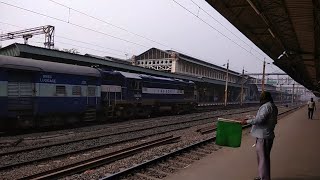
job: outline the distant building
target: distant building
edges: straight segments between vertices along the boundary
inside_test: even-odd
[[[203,77],[218,80],[225,81],[226,77],[226,68],[221,67],[204,61],[175,51],[169,50],[161,50],[156,48],[152,48],[139,55],[132,58],[133,65],[156,70],[169,72],[178,74],[182,74],[199,77]],[[229,82],[234,83],[239,83],[240,78],[242,74],[229,70]]]

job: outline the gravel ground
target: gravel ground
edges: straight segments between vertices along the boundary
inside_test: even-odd
[[[133,120],[125,122],[121,122],[112,124],[107,124],[92,126],[78,128],[65,130],[46,132],[30,134],[14,136],[6,137],[0,137],[0,148],[0,152],[6,152],[18,149],[23,149],[27,147],[34,147],[52,144],[59,142],[70,141],[70,140],[81,139],[91,137],[96,137],[97,134],[102,135],[112,134],[118,132],[124,132],[133,127],[138,129],[139,128],[147,126],[149,127],[152,125],[156,126],[157,125],[167,123],[171,123],[173,119],[176,121],[183,121],[187,119],[197,118],[204,117],[208,117],[220,114],[229,113],[236,111],[255,110],[258,108],[256,107],[250,107],[248,108],[237,109],[229,110],[223,110],[201,113],[196,113],[183,115],[169,116],[161,117],[146,119]],[[13,147],[9,144],[14,144],[20,142]],[[1,145],[7,145],[8,147],[1,146]]]
[[[125,136],[127,134],[122,134],[118,135],[115,135],[111,137],[105,137],[94,139],[83,141],[76,143],[68,144],[61,146],[54,146],[52,147],[52,151],[56,151],[57,152],[53,154],[51,153],[45,153],[49,156],[51,156],[63,153],[63,152],[57,153],[59,152],[54,149],[65,149],[65,152],[70,152],[66,150],[70,147],[69,149],[78,150],[92,146],[92,144],[100,145],[101,141],[110,143],[118,141],[119,137],[121,138],[119,139],[125,139],[121,136]],[[145,126],[153,127],[156,127],[160,125],[168,124],[172,124],[173,120],[175,122],[183,122],[187,120],[190,120],[192,118],[188,119],[179,117],[175,119],[166,120],[166,122],[163,121],[155,123],[152,123],[152,126],[149,124],[151,123],[141,125],[137,125],[129,128],[127,127],[123,129],[119,129],[115,128],[109,131],[104,132],[95,132],[95,137],[97,133],[100,136],[105,135],[105,136],[114,134],[118,134],[122,132],[126,132],[130,130],[138,130],[144,128],[148,128]],[[180,128],[199,124],[208,122],[212,121],[209,118],[208,120],[204,120],[200,122],[192,122],[180,125]],[[43,149],[39,149],[39,150],[28,153],[21,153],[21,156],[23,156],[27,158],[34,155],[35,154],[39,155],[38,154],[43,152]],[[171,129],[169,128],[171,127],[161,127],[156,129],[157,132],[166,132],[164,131]],[[2,149],[2,152],[9,152],[14,150],[18,150],[21,148],[12,148]],[[153,132],[156,131],[151,129],[149,130],[140,131],[146,134],[146,132],[151,131]],[[85,136],[86,138],[90,137],[84,133],[80,136]],[[81,139],[81,137],[75,137],[71,140]],[[111,139],[115,139],[117,141],[107,141]],[[91,145],[86,145],[86,141],[91,143],[89,144]],[[213,116],[206,114],[208,115],[204,115],[204,117]],[[11,159],[10,154],[7,158]],[[42,145],[49,145],[47,144],[39,144]],[[34,148],[38,145],[33,145]],[[11,164],[8,162],[4,163],[7,164]],[[22,159],[19,161],[21,162],[24,160]],[[178,126],[177,124],[176,128],[179,128]],[[25,155],[27,154],[32,154],[30,155]],[[84,148],[79,148],[79,147],[83,147]],[[175,128],[172,126],[171,128]],[[24,149],[26,148],[22,148],[20,149]],[[46,149],[48,149],[47,146]],[[231,112],[226,112],[229,113]],[[1,162],[0,165],[1,167]]]
[[[29,152],[10,155],[4,156],[0,158],[0,166],[3,166],[17,163],[26,162],[31,160],[40,159],[44,157],[49,157],[67,153],[75,151],[103,145],[106,144],[115,143],[125,139],[129,139],[142,137],[148,135],[152,135],[156,133],[161,133],[180,128],[195,126],[199,124],[208,123],[213,121],[210,119],[199,122],[199,121],[182,124],[178,124],[173,126],[165,127],[160,127],[155,129],[145,130],[137,132],[132,133],[128,133],[112,136],[105,137],[97,139],[83,141],[75,143],[62,145],[63,146],[54,146],[49,148],[41,149],[34,151]]]
[[[212,123],[200,125],[190,124],[194,127],[174,132],[168,134],[177,135],[175,136],[182,135],[182,139],[179,143],[171,144],[165,146],[157,147],[145,152],[116,162],[94,170],[87,171],[84,173],[64,178],[67,179],[96,179],[108,173],[114,173],[118,171],[122,168],[128,168],[135,164],[141,163],[144,160],[151,159],[155,156],[160,156],[164,153],[170,152],[180,147],[188,145],[197,141],[212,137],[214,133],[203,135],[196,132],[197,129],[213,125],[212,120],[208,120]],[[79,154],[65,158],[57,159],[50,161],[14,169],[14,170],[4,172],[0,172],[0,176],[4,179],[14,179],[39,172],[45,171],[51,169],[76,162],[93,157],[104,154],[147,141],[157,138],[160,136],[152,137],[111,147],[98,150],[91,152]],[[77,148],[90,146],[113,141],[115,142],[128,137],[121,136],[117,137],[101,139],[98,141],[91,140],[86,143],[81,142],[81,143],[73,146],[59,147],[56,149],[51,149],[49,152],[43,149],[29,154],[24,154],[7,157],[0,157],[0,163],[2,165],[22,160],[26,160],[33,156],[39,157],[42,155],[46,156],[51,153],[53,154],[59,152],[77,149]],[[193,117],[202,117],[216,115],[217,112],[213,113],[206,113],[202,115],[193,115]],[[140,132],[130,133],[126,135],[132,137],[147,133],[142,131]],[[184,117],[179,117],[170,119],[165,120],[169,122],[173,120],[182,121]],[[153,133],[156,131],[167,130],[172,127],[164,127],[164,129],[159,128],[155,130],[153,128]],[[229,116],[226,118],[235,118],[240,116],[235,114],[234,116]],[[243,114],[243,116],[250,114],[251,113]],[[222,114],[229,111],[223,111]],[[281,111],[280,107],[278,111]]]
[[[117,151],[122,149],[136,145],[150,141],[152,141],[159,138],[167,136],[168,135],[159,135],[161,136],[151,137],[132,142],[130,142],[116,146],[111,147],[109,148],[105,148],[90,152],[86,153],[77,154],[72,156],[70,156],[63,158],[56,159],[52,161],[48,161],[41,163],[36,164],[22,167],[0,173],[0,177],[6,179],[14,179],[21,178],[21,177],[45,171],[52,169],[70,164],[81,161],[82,160],[91,158]],[[90,173],[89,171],[85,173]]]
[[[177,143],[159,147],[154,148],[143,153],[140,153],[125,159],[120,160],[112,164],[107,165],[96,169],[91,172],[93,173],[87,174],[77,174],[63,179],[98,179],[105,176],[107,174],[117,173],[120,169],[127,168],[131,167],[133,164],[137,164],[141,163],[145,160],[151,160],[156,156],[160,156],[166,153],[174,151],[180,147],[184,147],[199,141],[207,139],[213,136],[216,133],[212,133],[204,135],[199,135],[196,130],[205,126],[206,125],[200,125],[202,126],[197,126],[190,128],[187,130],[178,131],[173,134],[182,135],[182,140]],[[199,160],[203,154],[191,152],[191,154],[195,154],[191,158],[195,158],[192,160]],[[180,163],[175,162],[175,166],[179,168],[184,168],[182,163],[181,165],[181,160],[179,160]],[[288,108],[279,108],[279,111],[282,112]],[[239,115],[235,115],[227,118],[232,118],[239,117]],[[185,158],[190,159],[190,155]],[[222,148],[220,147],[213,147],[216,148]],[[186,163],[187,167],[188,165],[187,161]],[[212,123],[209,124],[212,125]]]

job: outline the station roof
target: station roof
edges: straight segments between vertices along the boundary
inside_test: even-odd
[[[189,80],[194,82],[207,83],[221,85],[225,85],[224,81],[217,80],[205,78],[201,78],[192,76],[178,74],[174,74],[145,68],[124,63],[113,61],[106,58],[104,59],[88,56],[78,54],[74,54],[57,50],[43,48],[29,45],[15,43],[0,49],[0,55],[13,56],[19,57],[36,59],[40,60],[72,64],[87,66],[96,65],[102,66],[110,69],[136,73],[147,74],[151,75],[171,78]],[[239,84],[233,83],[229,83],[229,86],[238,87],[242,86]]]
[[[100,73],[97,69],[84,66],[80,66],[68,64],[60,63],[56,63],[45,61],[43,61],[39,60],[35,61],[31,59],[22,58],[10,56],[6,56],[0,55],[0,67],[18,69],[22,70],[41,71],[57,73],[71,74],[74,75],[92,76],[99,77]]]
[[[320,8],[318,0],[309,1],[293,0],[276,0],[268,1],[246,0],[205,0],[230,22],[270,57],[274,60],[274,64],[287,73],[293,79],[315,93],[319,97],[320,88],[319,84],[320,78],[319,64],[320,46],[319,47],[320,37],[319,27],[320,19]]]

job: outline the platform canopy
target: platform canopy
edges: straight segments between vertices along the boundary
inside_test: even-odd
[[[274,64],[287,73],[293,79],[315,93],[315,95],[320,96],[320,82],[319,59],[320,52],[319,39],[320,34],[319,29],[320,13],[319,0],[232,0],[206,0],[207,2],[237,28],[263,51],[274,60]]]

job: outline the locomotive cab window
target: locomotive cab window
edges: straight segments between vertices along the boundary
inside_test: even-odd
[[[66,94],[66,87],[64,86],[56,86],[56,95],[65,96]]]
[[[142,87],[141,82],[139,81],[132,81],[131,84],[132,89],[136,90],[140,90]]]

